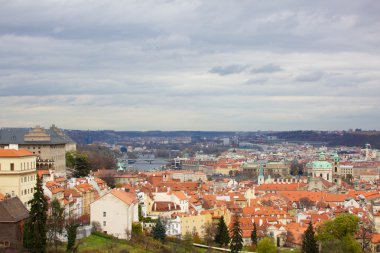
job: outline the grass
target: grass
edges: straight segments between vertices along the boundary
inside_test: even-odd
[[[95,252],[93,253],[102,252],[121,252],[125,249],[125,252],[134,253],[148,253],[153,251],[146,251],[142,246],[138,245],[130,245],[127,241],[115,239],[106,238],[96,235],[90,235],[90,236],[82,239],[79,242],[78,252],[86,253],[87,252]]]

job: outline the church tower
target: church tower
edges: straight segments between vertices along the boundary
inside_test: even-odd
[[[338,185],[341,185],[341,178],[340,161],[339,155],[336,152],[332,154],[333,166],[333,173],[332,171],[333,183],[334,183]]]
[[[260,161],[259,169],[258,184],[259,185],[265,184],[264,183],[264,178],[262,164]]]

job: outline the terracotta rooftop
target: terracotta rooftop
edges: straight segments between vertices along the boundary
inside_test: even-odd
[[[19,150],[11,149],[0,149],[0,157],[19,157],[32,156],[36,156],[33,153],[26,149],[17,149]]]
[[[129,205],[137,203],[137,199],[135,194],[133,193],[122,191],[124,190],[113,189],[110,193],[125,203]]]

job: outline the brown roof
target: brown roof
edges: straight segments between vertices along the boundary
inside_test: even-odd
[[[28,150],[26,149],[17,149],[19,150],[13,149],[0,149],[0,157],[19,157],[32,156],[36,156]]]
[[[0,201],[0,222],[17,222],[25,219],[29,217],[29,213],[25,206],[23,205],[21,201],[18,197],[13,197],[15,198],[11,198]]]

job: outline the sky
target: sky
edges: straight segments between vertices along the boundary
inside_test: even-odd
[[[0,127],[31,127],[38,124],[47,127],[53,124],[65,129],[163,130],[201,130],[246,131],[269,130],[315,130],[380,129],[380,4],[378,0],[265,1],[259,0],[118,0],[66,0],[0,0]]]

